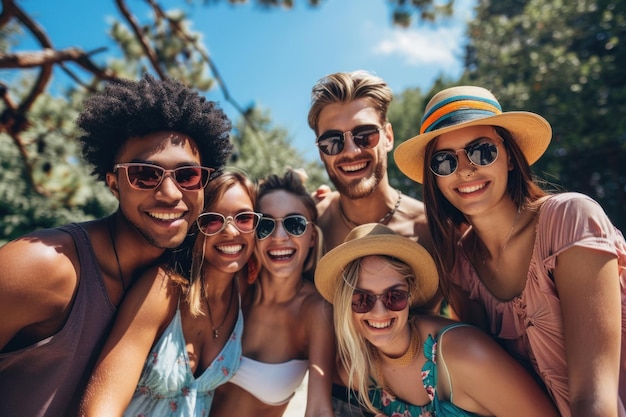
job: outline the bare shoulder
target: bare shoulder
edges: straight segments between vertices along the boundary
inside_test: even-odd
[[[415,239],[428,250],[432,251],[432,238],[429,231],[426,215],[425,207],[423,202],[407,195],[403,195],[399,206],[395,214],[392,218],[388,225],[395,231],[401,235]]]
[[[54,299],[72,298],[77,279],[77,273],[79,269],[78,258],[74,241],[70,235],[57,229],[44,229],[23,236],[4,245],[0,250],[0,264],[2,268],[0,275],[0,284],[3,290],[2,294],[23,297],[27,299],[32,298],[35,302],[43,293],[47,295],[43,301]]]
[[[332,320],[332,310],[331,306],[319,293],[312,283],[308,281],[304,281],[302,289],[300,290],[303,297],[301,310],[307,320],[318,321],[320,318],[320,314],[330,314]]]
[[[56,229],[45,229],[21,237],[4,245],[0,250],[0,315],[3,319],[0,323],[0,348],[17,349],[27,346],[57,332],[63,324],[71,307],[78,281],[79,266],[74,241],[68,234]]]
[[[329,191],[324,194],[322,198],[316,198],[316,206],[318,214],[318,222],[320,222],[327,218],[330,214],[329,207],[336,203],[339,197],[339,193],[336,191]]]

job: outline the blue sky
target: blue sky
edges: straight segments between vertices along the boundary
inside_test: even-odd
[[[197,6],[190,10],[183,0],[161,0],[160,4],[167,9],[175,6],[191,12],[192,29],[204,33],[204,42],[232,96],[241,106],[256,104],[270,111],[274,124],[288,130],[293,144],[309,159],[317,159],[313,133],[306,123],[311,86],[321,77],[331,72],[364,69],[374,72],[386,80],[395,93],[414,87],[427,89],[439,74],[454,77],[460,75],[466,23],[471,17],[475,0],[455,0],[456,15],[433,26],[425,23],[413,24],[410,29],[394,28],[391,23],[391,11],[385,0],[321,0],[321,6],[314,8],[306,6],[306,0],[298,0],[296,6],[290,10],[278,8],[266,11],[251,4],[232,6],[222,1],[219,5]],[[113,0],[21,0],[20,5],[42,25],[57,48],[76,46],[88,50],[104,46],[110,47],[111,53],[118,53],[107,34],[110,18],[119,16]],[[218,102],[234,121],[239,114],[223,97],[221,90],[216,89],[206,95]],[[127,0],[128,7],[142,20],[148,17],[144,0]]]

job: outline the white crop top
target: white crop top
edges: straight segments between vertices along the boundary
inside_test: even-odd
[[[295,391],[302,382],[308,368],[308,360],[300,360],[296,359],[281,363],[267,363],[261,362],[242,356],[240,367],[229,382],[236,384],[250,393],[265,404],[272,405],[282,405],[289,401],[293,396]]]

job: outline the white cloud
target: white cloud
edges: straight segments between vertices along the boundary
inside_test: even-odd
[[[387,37],[374,46],[374,53],[379,55],[388,56],[399,56],[403,58],[407,65],[416,66],[426,64],[434,64],[441,66],[454,65],[458,63],[458,58],[462,52],[461,48],[464,38],[464,27],[452,27],[448,28],[439,28],[431,30],[397,29],[390,31]]]
[[[414,66],[429,64],[435,64],[442,67],[458,64],[458,59],[463,53],[462,47],[465,39],[466,22],[472,17],[475,4],[475,0],[457,0],[454,5],[455,14],[451,17],[440,20],[438,24],[427,24],[420,27],[414,23],[412,27],[408,29],[395,28],[387,30],[383,35],[383,39],[375,44],[373,51],[376,55],[401,57],[407,65]]]

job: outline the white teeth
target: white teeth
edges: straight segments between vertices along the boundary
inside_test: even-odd
[[[351,172],[360,170],[366,167],[368,163],[364,162],[362,163],[354,164],[352,165],[342,166],[342,170],[344,171]]]
[[[157,219],[164,220],[174,220],[183,217],[184,213],[180,212],[174,213],[167,213],[149,212],[148,214],[152,217]]]
[[[296,251],[292,249],[285,249],[281,250],[274,250],[267,252],[272,256],[274,257],[289,256],[291,255]]]
[[[476,185],[464,187],[458,187],[458,191],[462,193],[469,193],[477,191],[485,187],[485,186],[484,182],[483,184]]]
[[[239,252],[243,249],[243,245],[239,244],[235,244],[231,245],[221,245],[215,246],[218,250],[227,254],[235,254]]]
[[[372,327],[380,329],[386,328],[390,326],[391,324],[391,320],[384,322],[378,322],[368,321],[368,324]]]

